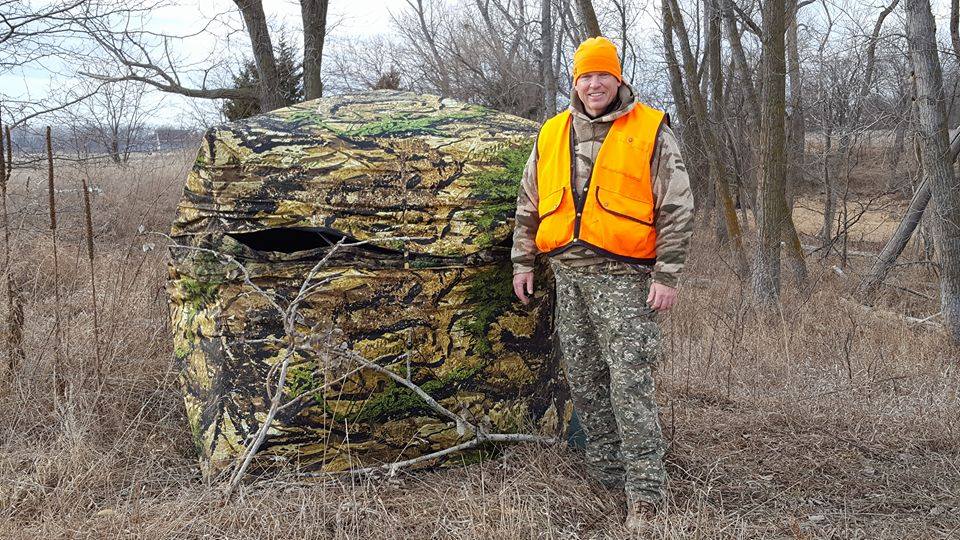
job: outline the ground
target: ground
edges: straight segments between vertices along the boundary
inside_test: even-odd
[[[18,538],[630,538],[623,526],[623,496],[589,482],[579,451],[565,447],[517,446],[486,463],[384,478],[282,476],[250,483],[231,501],[221,499],[222,486],[201,481],[176,384],[165,294],[164,238],[150,233],[167,231],[191,155],[142,157],[127,169],[61,164],[57,174],[59,277],[54,279],[43,170],[17,170],[11,189],[13,236],[11,267],[24,303],[24,362],[0,398],[0,538]],[[730,258],[712,237],[712,228],[701,224],[694,239],[693,256],[676,310],[664,319],[665,353],[657,375],[662,424],[668,438],[669,500],[650,537],[679,538],[947,538],[960,536],[960,415],[958,353],[935,326],[908,324],[900,315],[923,317],[936,313],[936,275],[924,263],[898,268],[893,278],[923,296],[890,289],[869,309],[851,299],[850,291],[867,264],[863,257],[808,257],[813,283],[806,294],[788,280],[782,304],[773,313],[755,310],[731,270]],[[78,178],[88,174],[94,187],[95,268],[103,381],[96,382],[90,276],[85,255]],[[851,250],[876,249],[906,203],[894,195],[890,207],[873,213],[852,229]],[[69,395],[55,402],[52,371],[58,347],[54,325],[58,313],[63,329],[60,352]],[[803,208],[796,214],[805,243],[815,243],[817,215],[803,217]],[[816,192],[801,197],[803,207],[816,209]],[[57,280],[61,291],[59,305],[53,292]]]

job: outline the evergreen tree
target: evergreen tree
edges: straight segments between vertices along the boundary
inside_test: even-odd
[[[286,105],[300,102],[304,97],[302,64],[299,60],[301,56],[295,45],[290,43],[282,32],[279,37],[275,51],[281,94]],[[227,99],[222,106],[222,112],[228,120],[233,121],[256,115],[260,113],[260,105],[256,97],[247,99]],[[253,58],[248,58],[244,62],[239,72],[233,76],[233,86],[237,88],[248,87],[254,87],[259,84],[258,72]]]

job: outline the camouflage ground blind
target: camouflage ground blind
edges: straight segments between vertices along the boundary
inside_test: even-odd
[[[280,316],[244,280],[283,301],[294,297],[308,272],[338,240],[371,242],[335,252],[313,282],[323,282],[299,309],[298,330],[315,337],[320,348],[345,347],[412,380],[444,406],[493,431],[562,434],[571,413],[553,348],[552,296],[543,285],[533,308],[524,308],[512,298],[509,252],[516,188],[536,132],[535,123],[478,106],[412,93],[380,91],[303,103],[208,130],[185,187],[171,235],[180,247],[172,247],[169,283],[175,348],[190,426],[206,474],[217,473],[237,457],[264,420],[270,399],[264,380],[281,359],[283,330]],[[256,468],[284,462],[308,470],[342,470],[420,456],[467,440],[455,424],[426,406],[411,390],[367,369],[323,389],[352,368],[327,355],[301,351],[294,355],[283,398],[297,401],[280,412],[258,456]],[[229,255],[243,264],[247,276],[214,252]],[[456,463],[479,457],[477,452],[446,458]],[[546,268],[537,283],[553,283]]]

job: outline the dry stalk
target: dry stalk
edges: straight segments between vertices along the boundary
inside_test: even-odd
[[[13,317],[13,302],[9,292],[10,272],[9,226],[7,208],[7,187],[10,176],[5,160],[5,141],[2,120],[0,120],[0,199],[2,199],[2,224],[5,237],[3,267],[8,290],[7,301],[7,325],[9,330]],[[19,363],[14,351],[11,341],[12,333],[7,334],[7,346],[8,372],[9,382],[13,382]]]
[[[49,125],[46,129],[46,142],[48,169],[48,183],[50,227],[51,234],[54,271],[55,325],[54,332],[55,348],[54,375],[55,397],[65,396],[65,382],[62,343],[61,302],[59,287],[59,271],[57,241],[57,228],[55,198],[55,188],[51,130]]]
[[[9,315],[8,319],[8,346],[15,360],[21,362],[26,358],[23,346],[23,327],[24,323],[23,302],[19,289],[19,284],[14,283],[12,272],[7,263],[6,282]],[[12,140],[10,126],[5,126],[6,144],[6,171],[5,176],[8,181],[12,178]],[[9,217],[7,209],[6,189],[4,189],[3,200],[4,228],[5,244],[5,256],[8,260],[11,250],[10,244]],[[4,151],[0,146],[0,152]]]
[[[7,347],[9,376],[12,381],[19,366],[25,358],[22,339],[23,331],[23,309],[21,297],[13,284],[12,269],[10,265],[11,242],[7,198],[9,182],[12,177],[12,138],[9,126],[3,126],[4,130],[0,131],[0,179],[0,199],[2,199],[2,223],[4,234],[4,255],[3,264],[7,297],[7,330],[6,343]],[[4,160],[4,149],[7,153]]]
[[[100,330],[97,299],[97,293],[95,273],[95,258],[92,215],[87,177],[86,172],[81,178],[84,208],[87,256],[89,265],[91,292],[91,303],[93,318],[93,333],[95,349],[94,370],[96,382],[98,386],[102,384],[102,358],[100,348]]]

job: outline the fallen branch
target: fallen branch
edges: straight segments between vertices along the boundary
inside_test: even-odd
[[[884,280],[881,284],[888,287],[922,298],[932,301],[937,301],[937,299],[928,295],[911,289],[906,287],[889,283]]]
[[[552,444],[556,442],[554,438],[523,434],[497,434],[478,435],[472,439],[463,443],[435,452],[406,460],[370,467],[347,471],[354,474],[369,474],[377,472],[386,471],[389,476],[394,476],[399,469],[439,458],[443,456],[477,447],[485,443],[508,442],[516,443],[521,442],[533,442],[543,444]],[[324,473],[307,473],[303,476],[318,476]]]
[[[847,255],[852,255],[864,257],[874,258],[878,257],[879,254],[875,252],[860,251],[852,250],[847,250]],[[800,247],[806,251],[805,255],[811,255],[823,249],[823,246],[816,246],[805,244]]]
[[[939,313],[927,318],[921,319],[909,316],[903,314],[866,305],[860,303],[846,298],[840,298],[841,302],[871,314],[879,316],[883,318],[893,319],[925,327],[932,330],[942,331],[944,328],[942,324],[932,321]]]

